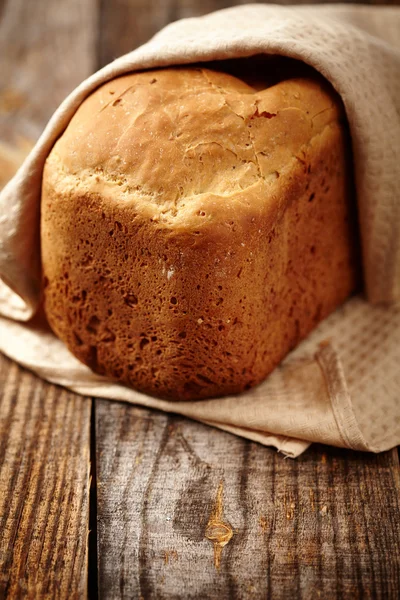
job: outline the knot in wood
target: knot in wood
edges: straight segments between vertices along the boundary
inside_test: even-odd
[[[223,522],[219,521],[215,521],[208,524],[205,535],[209,540],[221,545],[225,545],[229,542],[233,535],[233,531],[231,527],[227,524]]]

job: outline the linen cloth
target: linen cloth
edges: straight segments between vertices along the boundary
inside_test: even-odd
[[[361,450],[378,452],[400,444],[400,24],[400,8],[340,5],[308,6],[246,5],[172,23],[139,48],[119,58],[87,79],[70,94],[55,113],[31,153],[0,195],[0,329],[0,351],[48,380],[63,385],[80,394],[121,400],[182,414],[267,445],[273,445],[288,456],[298,456],[312,441]],[[127,72],[155,67],[253,56],[261,54],[286,56],[306,62],[327,78],[342,97],[351,131],[361,235],[366,297],[353,298],[321,324],[261,385],[241,395],[194,402],[173,402],[156,399],[98,376],[76,360],[37,314],[41,295],[39,228],[42,169],[47,155],[83,100],[102,83]]]

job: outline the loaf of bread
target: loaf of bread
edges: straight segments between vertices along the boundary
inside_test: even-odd
[[[357,246],[354,234],[354,200],[350,146],[342,106],[335,93],[317,77],[287,79],[260,91],[230,74],[197,67],[169,68],[125,75],[105,84],[84,101],[48,156],[43,175],[41,229],[45,313],[52,328],[74,355],[93,370],[146,393],[175,400],[198,399],[242,392],[261,382],[312,329],[351,294],[357,282]]]

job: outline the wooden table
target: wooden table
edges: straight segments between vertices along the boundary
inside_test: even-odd
[[[0,598],[90,598],[197,599],[375,598],[392,599],[400,598],[400,554],[399,463],[396,449],[377,456],[315,446],[297,460],[287,460],[272,450],[183,418],[98,399],[83,398],[40,380],[0,355]],[[235,3],[211,0],[162,1],[130,0],[0,0],[0,181],[5,182],[62,98],[90,72],[143,42],[165,24],[178,18],[202,14]]]

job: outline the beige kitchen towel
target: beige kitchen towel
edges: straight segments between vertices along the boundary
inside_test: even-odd
[[[0,351],[46,378],[83,394],[122,400],[182,414],[263,443],[273,445],[289,456],[297,456],[313,441],[362,450],[381,451],[400,443],[400,226],[400,8],[342,5],[287,7],[272,5],[248,5],[219,11],[203,17],[179,21],[168,26],[140,48],[118,59],[83,82],[59,107],[30,155],[0,195],[0,275],[3,281],[0,292]],[[331,82],[343,99],[351,131],[362,243],[364,272],[368,299],[354,298],[328,319],[282,363],[262,385],[239,396],[195,402],[173,403],[152,398],[93,374],[76,360],[35,314],[40,302],[39,213],[42,169],[46,156],[84,98],[102,83],[126,72],[153,67],[251,56],[259,54],[276,54],[301,60],[315,68]]]

